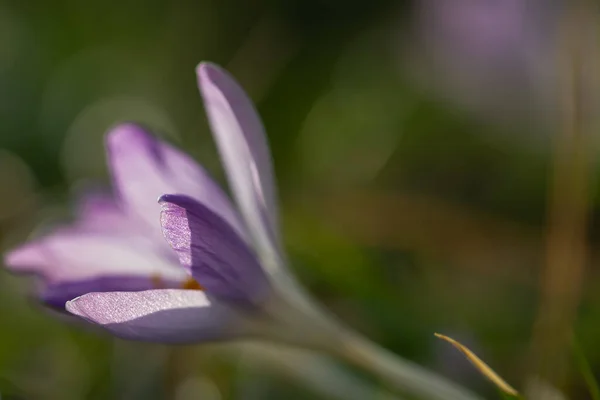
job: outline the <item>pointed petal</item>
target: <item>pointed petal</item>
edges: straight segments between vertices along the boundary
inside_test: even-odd
[[[66,308],[71,313],[101,326],[117,336],[125,339],[165,343],[189,343],[220,339],[234,334],[235,315],[231,309],[218,303],[211,302],[203,291],[189,290],[164,289],[138,292],[124,292],[92,293],[81,296],[67,303]]]
[[[16,272],[27,272],[40,274],[48,283],[89,279],[110,275],[130,275],[181,281],[187,279],[187,272],[178,266],[176,259],[172,262],[157,250],[152,242],[141,237],[122,237],[100,233],[90,233],[73,229],[63,229],[45,237],[28,243],[10,252],[5,255],[5,264],[12,270]]]
[[[64,281],[48,285],[42,292],[40,298],[49,306],[60,309],[64,309],[66,302],[88,293],[97,292],[112,292],[116,291],[133,292],[155,289],[178,288],[182,288],[182,282],[178,280],[168,280],[155,277],[116,275],[105,276],[75,281]]]
[[[129,210],[135,213],[157,232],[160,232],[158,217],[160,210],[156,200],[164,193],[179,193],[189,195],[204,203],[236,229],[241,235],[245,234],[238,216],[227,197],[202,167],[185,154],[165,143],[154,138],[140,127],[133,124],[124,124],[118,126],[108,134],[106,140],[109,162],[116,188]]]
[[[202,204],[189,197],[178,195],[165,195],[159,200],[162,207],[161,222],[165,238],[179,256],[181,264],[190,269],[193,276],[208,293],[218,297],[255,302],[262,300],[268,291],[267,279],[254,254],[247,245],[225,221]]]
[[[121,234],[130,234],[143,232],[144,225],[127,215],[114,198],[105,193],[93,192],[85,192],[80,197],[77,206],[77,218],[74,224],[76,228],[88,232],[99,232]]]
[[[231,75],[216,65],[209,63],[201,63],[197,70],[200,89],[204,100],[206,110],[216,143],[225,166],[231,187],[239,204],[249,230],[260,242],[276,240],[278,230],[276,197],[270,154],[263,126],[251,101]]]

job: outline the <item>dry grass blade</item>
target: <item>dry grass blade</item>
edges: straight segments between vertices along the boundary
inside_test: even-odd
[[[441,334],[435,333],[435,336],[450,343],[466,356],[466,357],[483,375],[496,385],[499,389],[508,394],[514,396],[519,396],[518,392],[496,373],[491,368],[469,349],[455,340],[447,336]]]

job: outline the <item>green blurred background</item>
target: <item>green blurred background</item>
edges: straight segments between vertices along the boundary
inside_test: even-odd
[[[559,312],[574,330],[593,371],[600,371],[600,281],[597,276],[599,231],[595,140],[596,60],[596,19],[584,18],[569,35],[569,10],[559,1],[424,0],[420,1],[258,0],[146,0],[34,1],[0,0],[0,233],[4,250],[16,245],[41,226],[68,218],[75,194],[83,184],[109,185],[102,139],[106,130],[120,120],[138,120],[186,150],[223,181],[223,175],[197,90],[194,69],[200,60],[216,61],[236,76],[257,104],[269,135],[280,193],[285,242],[297,276],[326,307],[350,325],[390,350],[428,367],[489,397],[495,392],[454,349],[432,337],[438,331],[463,341],[515,386],[523,389],[536,362],[536,321]],[[240,399],[319,398],[318,392],[273,368],[258,367],[256,361],[215,345],[174,351],[162,347],[125,343],[88,330],[41,309],[31,296],[32,281],[0,271],[0,393],[3,399]],[[587,258],[566,257],[560,270],[569,289],[555,295],[571,307],[555,306],[544,286],[554,259],[552,248],[580,251]],[[568,177],[553,185],[553,173],[564,148],[569,160],[569,137],[556,141],[571,126],[577,126],[575,149],[584,149],[590,161],[584,168],[564,168]],[[560,388],[572,398],[589,398],[579,366],[567,353]],[[190,378],[172,395],[173,369]],[[565,89],[564,76],[574,76],[577,90]],[[553,231],[551,215],[564,222]],[[588,183],[569,190],[570,181]],[[571,103],[584,112],[569,112]]]

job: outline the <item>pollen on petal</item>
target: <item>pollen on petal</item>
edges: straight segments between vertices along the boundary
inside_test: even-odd
[[[192,278],[188,278],[187,280],[182,283],[181,287],[182,289],[191,290],[204,290],[204,289],[196,280]]]

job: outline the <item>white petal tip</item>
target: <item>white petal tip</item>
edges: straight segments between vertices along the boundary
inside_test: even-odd
[[[72,314],[81,317],[85,317],[85,313],[83,311],[79,306],[78,301],[81,297],[81,296],[78,297],[65,303],[65,310]]]
[[[5,254],[3,260],[5,266],[10,270],[18,271],[36,267],[37,266],[44,265],[44,257],[36,248],[31,245],[24,245]]]
[[[223,73],[224,71],[221,67],[216,64],[212,62],[206,61],[202,61],[197,65],[196,70],[197,75],[202,79],[208,79],[210,74],[215,72],[219,73]]]
[[[143,128],[139,125],[135,123],[131,122],[125,122],[115,126],[110,129],[106,135],[106,142],[109,147],[118,146],[124,142],[127,142],[133,139],[140,138],[145,138],[147,135]]]

